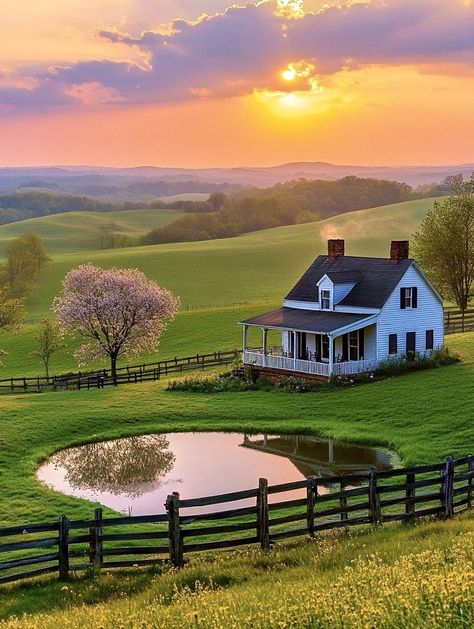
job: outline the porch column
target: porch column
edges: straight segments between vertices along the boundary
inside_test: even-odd
[[[262,328],[263,336],[263,366],[266,366],[267,358],[267,342],[268,330],[264,328]]]
[[[293,357],[294,369],[296,372],[296,364],[298,348],[297,337],[297,332],[295,331],[293,331]]]
[[[248,327],[245,325],[243,325],[243,342],[242,340],[243,348],[243,352],[246,352],[247,350],[247,337]]]
[[[329,376],[331,376],[333,372],[334,358],[334,343],[333,338],[331,334],[328,334],[329,354],[329,361],[328,370]]]

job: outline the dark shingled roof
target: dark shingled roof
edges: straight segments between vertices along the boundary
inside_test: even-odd
[[[319,333],[323,334],[332,332],[348,325],[370,318],[375,315],[359,314],[349,314],[330,311],[317,311],[284,307],[240,322],[244,324],[285,329],[292,329],[314,333]]]
[[[413,263],[413,259],[403,259],[394,265],[389,259],[347,256],[340,256],[333,260],[329,260],[327,256],[319,256],[308,269],[286,297],[288,300],[316,302],[318,298],[317,283],[326,273],[334,283],[355,283],[354,287],[338,305],[355,307],[382,308],[407,270]]]

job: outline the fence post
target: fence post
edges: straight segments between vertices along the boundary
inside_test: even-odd
[[[444,516],[447,518],[452,518],[454,514],[453,499],[454,471],[454,458],[450,455],[446,457],[444,466],[442,484],[442,502],[444,509]]]
[[[61,580],[69,578],[69,549],[68,545],[69,527],[69,519],[64,515],[59,516],[59,539],[58,543],[59,565],[59,577]]]
[[[268,497],[268,480],[264,478],[260,478],[256,504],[257,508],[257,537],[263,550],[268,550],[270,547],[269,524]]]
[[[347,501],[347,497],[345,493],[346,485],[344,481],[341,481],[340,486],[340,516],[341,522],[346,522],[348,519],[348,515],[347,508],[348,504]]]
[[[168,515],[169,545],[169,554],[170,560],[175,567],[181,567],[184,565],[183,546],[183,542],[181,532],[179,508],[179,492],[173,492],[173,494],[168,496],[165,505]]]
[[[468,501],[467,505],[468,509],[472,509],[472,499],[473,479],[471,475],[468,480],[468,493],[467,497]],[[474,474],[474,457],[471,455],[469,455],[468,460],[468,472],[472,474]]]
[[[406,496],[405,511],[406,515],[411,515],[409,516],[414,517],[415,505],[415,487],[409,487],[407,486],[415,483],[416,477],[414,473],[407,473],[406,478],[407,487],[406,489]]]
[[[97,508],[94,515],[95,521],[93,541],[94,539],[94,546],[93,553],[95,561],[94,563],[97,567],[101,567],[103,560],[103,543],[102,539],[103,533],[102,519],[103,515],[102,508]]]
[[[369,515],[371,523],[375,525],[379,524],[381,521],[381,516],[380,503],[379,496],[377,490],[377,471],[375,466],[371,466],[370,470],[369,479],[368,498],[369,496]]]
[[[310,536],[314,538],[314,526],[315,514],[314,512],[317,495],[318,488],[316,478],[315,476],[312,476],[307,479],[308,480],[307,493],[307,525]]]

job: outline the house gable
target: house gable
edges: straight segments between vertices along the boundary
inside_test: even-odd
[[[389,355],[389,335],[397,335],[397,353],[406,353],[406,333],[415,332],[416,351],[422,353],[426,350],[426,330],[433,330],[434,347],[442,347],[444,340],[444,315],[442,302],[439,295],[416,264],[412,264],[400,280],[380,312],[377,324],[377,334],[378,358],[382,359]],[[401,308],[401,298],[400,291],[405,288],[417,288],[416,308]]]

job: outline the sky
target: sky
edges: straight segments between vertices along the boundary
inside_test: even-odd
[[[474,0],[40,0],[0,0],[0,166],[83,164],[123,167],[141,165],[200,167],[273,165],[292,161],[325,161],[342,164],[392,165],[474,163]]]

